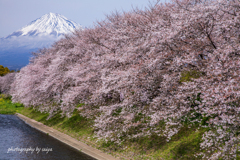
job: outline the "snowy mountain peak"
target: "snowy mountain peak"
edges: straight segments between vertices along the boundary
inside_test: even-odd
[[[20,30],[17,31],[13,33],[7,37],[5,38],[10,38],[16,36],[16,37],[23,36],[40,36],[51,35],[58,36],[69,33],[75,30],[76,29],[82,28],[80,25],[74,22],[59,14],[49,12],[51,13],[46,14],[39,18],[31,22],[31,23]]]
[[[33,21],[26,26],[19,30],[14,32],[8,36],[0,39],[0,64],[6,66],[11,69],[18,69],[28,64],[29,62],[29,58],[32,57],[31,52],[35,52],[39,49],[45,47],[49,47],[55,42],[62,38],[64,34],[70,33],[76,29],[83,29],[81,26],[74,22],[59,14],[53,13],[48,13],[37,19]]]

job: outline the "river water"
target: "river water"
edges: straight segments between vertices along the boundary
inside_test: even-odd
[[[93,160],[95,159],[70,147],[46,134],[39,131],[31,127],[14,115],[0,115],[0,160]]]

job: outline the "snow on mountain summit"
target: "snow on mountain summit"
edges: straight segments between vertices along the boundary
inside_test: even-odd
[[[59,14],[53,13],[48,13],[37,19],[33,21],[28,25],[23,28],[22,29],[12,33],[12,34],[6,37],[6,38],[10,38],[14,36],[18,37],[21,36],[34,36],[51,35],[58,36],[69,33],[75,30],[76,29],[82,28],[80,25],[74,22]]]
[[[31,52],[37,52],[40,48],[49,47],[55,42],[62,38],[64,34],[70,33],[76,29],[84,29],[80,25],[74,22],[59,14],[52,13],[48,13],[37,19],[33,21],[26,26],[21,29],[14,32],[6,37],[0,38],[0,64],[6,66],[11,69],[18,69],[28,64],[29,62],[29,58],[32,57]]]

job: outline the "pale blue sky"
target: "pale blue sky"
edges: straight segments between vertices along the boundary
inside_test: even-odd
[[[137,7],[143,9],[149,5],[149,0],[0,0],[0,38],[6,36],[19,29],[20,29],[28,24],[32,21],[40,17],[45,14],[50,12],[62,14],[63,16],[80,24],[85,27],[91,27],[95,21],[99,20],[99,21],[104,19],[106,14],[109,14],[114,11],[128,11],[132,10],[132,7]],[[150,0],[151,3],[156,2],[156,0]],[[163,3],[166,0],[162,0]]]

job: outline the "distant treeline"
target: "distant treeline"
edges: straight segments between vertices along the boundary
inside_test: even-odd
[[[3,76],[9,73],[12,73],[16,71],[12,70],[11,71],[7,68],[9,67],[5,67],[2,65],[0,65],[0,76]]]

